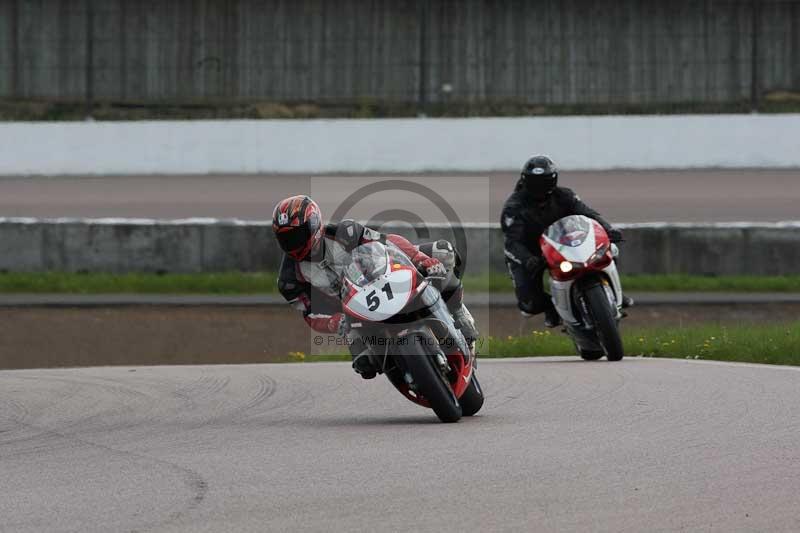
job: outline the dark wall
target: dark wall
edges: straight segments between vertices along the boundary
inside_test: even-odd
[[[749,99],[754,83],[758,94],[781,89],[800,90],[800,0],[537,0],[336,0],[0,0],[0,97],[66,99],[93,98],[118,101],[206,101],[211,100],[332,101],[372,99],[395,102],[497,101],[510,100],[538,104],[693,102],[727,102]]]

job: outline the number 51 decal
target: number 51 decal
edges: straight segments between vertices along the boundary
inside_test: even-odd
[[[366,296],[366,302],[370,311],[376,311],[380,306],[381,300],[377,295],[377,291],[374,290]],[[383,287],[381,291],[385,293],[387,297],[387,300],[392,300],[394,297],[389,281]]]

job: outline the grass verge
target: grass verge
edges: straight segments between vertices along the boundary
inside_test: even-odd
[[[749,324],[745,327],[734,325],[706,325],[669,328],[639,328],[623,329],[623,341],[627,356],[668,357],[687,359],[704,359],[780,365],[800,365],[800,322],[791,322],[786,324],[764,325]],[[571,340],[565,335],[547,330],[533,332],[525,337],[509,337],[501,339],[489,337],[483,339],[480,351],[483,357],[515,357],[553,355],[572,355],[576,353]]]
[[[86,274],[49,272],[45,273],[0,273],[0,293],[64,293],[87,294],[119,293],[170,294],[266,294],[277,293],[276,273],[239,273],[158,274],[152,273],[112,274],[92,273]],[[621,278],[626,291],[665,292],[677,291],[694,292],[800,292],[800,275],[786,276],[724,276],[716,277],[681,275],[629,275]],[[464,281],[467,292],[510,292],[514,289],[508,276],[498,274],[466,275]]]
[[[732,325],[710,325],[667,328],[652,327],[623,329],[623,339],[627,356],[712,360],[787,365],[800,365],[800,321],[777,325],[758,325],[748,324],[743,327]],[[552,330],[538,331],[534,330],[527,336],[502,338],[488,337],[480,340],[479,348],[480,358],[522,357],[564,355],[576,355],[572,341],[564,334]],[[310,361],[345,361],[351,359],[345,354],[307,355],[301,352],[290,352],[285,360],[295,362]]]
[[[800,292],[800,275],[778,276],[706,276],[677,274],[659,275],[623,275],[621,277],[623,288],[628,292]],[[466,290],[476,292],[510,292],[514,289],[508,276],[497,274],[484,274],[480,275],[465,276],[464,282]]]
[[[623,329],[623,340],[627,356],[634,356],[701,359],[771,364],[800,365],[800,322],[773,325],[706,325],[663,328],[656,327]],[[571,341],[566,335],[547,330],[533,331],[530,335],[519,337],[496,338],[488,337],[482,340],[481,351],[482,357],[507,357],[561,355],[572,355],[576,353]]]
[[[99,294],[125,293],[142,294],[244,294],[277,293],[276,273],[238,273],[164,274],[147,273],[111,274],[93,273],[87,274],[47,272],[49,273],[10,273],[0,274],[0,293],[54,293]]]

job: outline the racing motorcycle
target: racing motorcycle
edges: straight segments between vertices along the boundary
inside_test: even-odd
[[[342,306],[350,324],[351,337],[360,337],[370,349],[370,357],[373,364],[410,401],[432,409],[442,422],[456,422],[463,416],[475,415],[483,405],[484,395],[475,372],[475,351],[457,328],[436,285],[440,280],[424,277],[400,249],[390,243],[370,242],[353,249],[342,276]]]
[[[551,296],[556,309],[564,322],[566,332],[572,339],[580,356],[586,360],[597,360],[604,356],[610,361],[619,361],[624,357],[624,351],[619,329],[619,322],[622,317],[622,288],[614,260],[618,252],[616,245],[611,243],[605,230],[598,222],[581,215],[571,215],[557,221],[549,227],[540,238],[540,247],[549,267]]]

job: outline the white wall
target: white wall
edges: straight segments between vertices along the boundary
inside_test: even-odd
[[[474,171],[515,169],[526,156],[536,153],[549,153],[564,169],[747,167],[800,167],[800,114],[773,115],[701,115],[441,119],[177,121],[57,123],[0,123],[0,175],[32,175],[245,173],[406,172],[429,170],[455,170]]]

